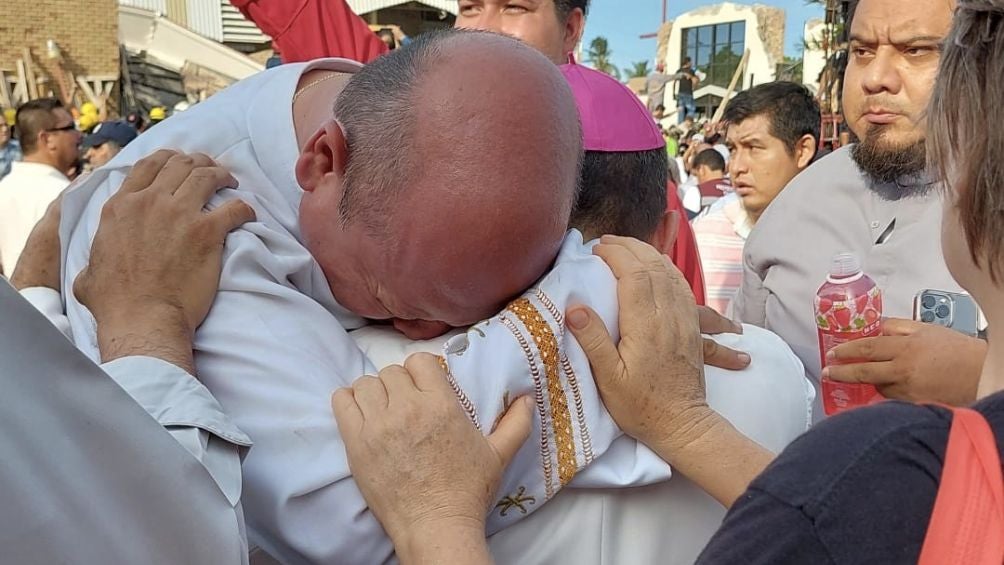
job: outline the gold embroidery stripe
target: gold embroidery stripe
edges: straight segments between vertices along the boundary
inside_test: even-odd
[[[591,437],[586,422],[582,397],[575,373],[567,357],[562,353],[561,360],[565,375],[573,394],[573,398],[576,410],[576,415],[581,435],[584,458],[584,463],[588,465],[593,461],[594,455],[591,443]]]
[[[553,478],[553,471],[546,422],[546,411],[544,403],[543,385],[531,350],[527,342],[513,321],[508,318],[504,312],[499,317],[500,321],[513,334],[523,351],[527,359],[534,384],[535,400],[541,423],[540,451],[545,482],[545,497],[549,499],[554,495]]]
[[[551,328],[539,311],[529,300],[520,297],[506,308],[516,315],[528,330],[536,345],[544,365],[551,411],[551,424],[554,435],[558,460],[558,472],[562,487],[566,485],[574,478],[577,470],[576,452],[567,398],[562,384],[559,366],[559,352],[557,340]]]
[[[476,409],[465,393],[458,385],[445,357],[441,355],[438,358],[441,366],[447,376],[447,380],[457,397],[459,403],[466,413],[469,418],[478,430],[482,431],[477,414]]]
[[[561,363],[567,380],[571,389],[576,410],[576,415],[583,447],[584,463],[588,465],[593,461],[594,457],[591,442],[591,438],[584,414],[584,407],[580,388],[574,371],[565,353],[561,350]],[[564,335],[565,322],[561,313],[555,306],[553,301],[538,287],[535,291],[536,296],[553,317],[558,325],[562,336]]]

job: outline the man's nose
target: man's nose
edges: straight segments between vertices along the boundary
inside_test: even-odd
[[[749,169],[748,164],[748,160],[742,151],[735,151],[729,159],[728,172],[734,181],[738,175],[747,173]]]
[[[861,80],[862,90],[869,95],[887,92],[895,94],[899,92],[902,86],[902,78],[900,74],[900,66],[903,56],[898,49],[888,46],[881,46],[876,52],[874,57],[865,68]]]

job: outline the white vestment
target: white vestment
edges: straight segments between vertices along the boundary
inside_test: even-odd
[[[61,237],[64,248],[63,288],[67,290],[86,263],[103,204],[118,188],[134,161],[162,147],[207,154],[235,174],[241,189],[219,194],[210,205],[238,196],[254,207],[258,219],[227,237],[219,293],[194,342],[197,375],[254,445],[244,462],[243,503],[251,541],[286,563],[377,563],[392,559],[392,547],[353,483],[329,403],[331,392],[376,369],[346,333],[366,323],[336,303],[323,273],[302,244],[297,219],[301,192],[293,175],[297,152],[290,103],[301,73],[318,67],[352,73],[359,65],[338,59],[281,66],[243,81],[139,137],[107,165],[73,187],[64,198]],[[575,478],[577,485],[611,487],[651,484],[669,477],[669,467],[646,449],[621,434],[600,403],[584,354],[563,326],[562,312],[571,304],[584,303],[596,309],[616,336],[616,296],[614,279],[604,263],[585,249],[577,232],[565,242],[554,270],[506,311],[448,342],[443,354],[462,405],[481,430],[488,432],[508,399],[532,393],[536,403],[533,439],[525,445],[504,477],[500,498],[536,501],[523,506],[531,513]],[[93,358],[98,357],[93,319],[68,291],[63,297],[75,344]],[[525,516],[519,509],[502,514],[501,507],[488,516],[488,534],[497,532]],[[602,457],[616,440],[621,456]],[[804,418],[804,406],[790,416]]]
[[[634,563],[693,564],[724,518],[725,508],[686,478],[679,476],[648,486],[629,488],[603,488],[594,481],[587,482],[592,466],[579,473],[576,479],[536,513],[489,538],[492,554],[499,564],[541,565],[563,563],[580,565]],[[731,371],[705,366],[708,403],[746,435],[777,454],[796,437],[807,430],[812,421],[810,406],[814,392],[797,358],[784,342],[773,333],[747,324],[742,335],[712,336],[720,344],[750,353],[754,362],[744,371]],[[442,344],[459,331],[434,340],[412,341],[388,326],[368,326],[349,333],[378,368],[401,363],[412,353],[441,351]],[[638,445],[622,435],[603,457],[630,458]],[[508,512],[520,512],[518,505]]]

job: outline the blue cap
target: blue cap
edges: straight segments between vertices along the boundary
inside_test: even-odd
[[[138,134],[135,128],[127,123],[119,121],[101,122],[93,129],[91,133],[84,138],[83,145],[86,148],[99,146],[109,141],[113,141],[121,147],[123,147],[136,138]]]

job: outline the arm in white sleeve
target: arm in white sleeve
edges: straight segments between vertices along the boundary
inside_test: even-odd
[[[226,499],[232,511],[231,519],[236,524],[242,550],[242,563],[248,563],[248,542],[241,503],[242,485],[241,460],[251,445],[251,441],[226,415],[216,400],[202,384],[184,370],[168,362],[150,357],[132,356],[118,359],[102,365],[102,369],[159,423],[202,465]]]
[[[328,306],[330,299],[307,297],[312,285],[320,296],[326,283],[320,273],[312,282],[299,276],[316,268],[306,251],[257,223],[232,233],[228,239],[219,292],[209,315],[195,336],[195,360],[199,379],[209,388],[234,422],[254,440],[254,446],[243,462],[244,490],[242,499],[251,542],[284,563],[310,563],[367,564],[387,562],[393,555],[393,547],[353,481],[329,400],[335,389],[352,384],[360,375],[376,373]]]
[[[46,287],[31,287],[20,290],[20,294],[41,313],[65,336],[72,341],[72,335],[69,320],[64,311],[60,292],[54,289]]]
[[[241,481],[240,461],[251,444],[250,439],[229,420],[216,400],[203,385],[181,368],[156,358],[135,356],[122,358],[105,364],[101,367],[204,466],[231,503],[236,504],[240,497]],[[71,337],[69,321],[63,310],[59,291],[46,287],[34,287],[21,290],[23,296],[67,337]]]
[[[105,364],[101,367],[191,454],[201,462],[235,509],[240,499],[242,480],[241,473],[241,460],[251,445],[251,440],[227,417],[222,408],[206,387],[183,369],[159,359],[142,356],[123,357]]]

